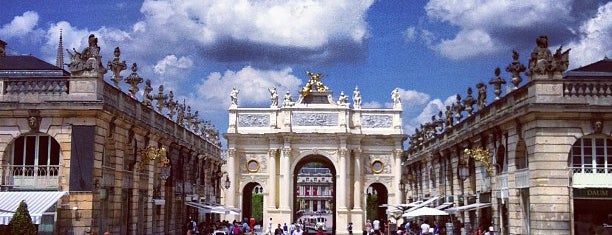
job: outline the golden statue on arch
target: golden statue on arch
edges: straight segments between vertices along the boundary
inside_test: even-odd
[[[317,92],[323,92],[328,91],[328,87],[327,87],[323,84],[321,80],[323,76],[323,74],[319,73],[314,73],[307,71],[306,73],[310,78],[306,85],[302,88],[300,94],[304,97],[311,93],[313,90]]]

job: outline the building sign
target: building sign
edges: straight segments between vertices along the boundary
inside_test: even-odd
[[[573,191],[573,196],[576,198],[580,198],[599,199],[612,199],[612,188],[574,188]]]

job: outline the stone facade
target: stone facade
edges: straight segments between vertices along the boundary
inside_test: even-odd
[[[559,48],[553,59],[546,61],[532,57],[530,61],[531,69],[529,80],[524,86],[515,88],[508,87],[508,94],[452,125],[446,125],[423,138],[424,129],[411,137],[411,146],[405,154],[405,173],[408,185],[407,198],[416,200],[440,195],[455,206],[448,210],[460,221],[454,226],[463,225],[466,230],[492,226],[500,234],[581,234],[581,217],[589,216],[591,225],[595,230],[603,229],[602,224],[607,223],[612,212],[610,205],[612,198],[606,191],[612,187],[612,161],[610,152],[604,152],[611,139],[612,128],[609,124],[612,119],[612,62],[608,59],[562,74],[567,64],[554,62],[559,58],[566,58],[568,51],[561,53]],[[576,191],[584,187],[600,191],[602,195],[576,198]],[[595,202],[603,206],[601,214],[589,214],[578,210]],[[462,165],[466,167],[469,174],[465,180],[460,179]],[[479,148],[489,153],[479,156],[473,153]],[[581,173],[592,180],[580,179]],[[593,67],[605,68],[591,71]]]
[[[204,198],[207,202],[220,203],[220,169],[224,161],[221,157],[221,147],[218,139],[208,138],[186,124],[180,123],[105,82],[103,68],[99,68],[101,58],[92,56],[95,61],[90,63],[91,68],[77,73],[69,73],[59,68],[38,67],[25,70],[18,65],[13,69],[0,70],[0,158],[1,191],[63,191],[68,192],[46,213],[51,215],[50,220],[38,225],[43,234],[103,234],[106,230],[113,234],[181,234],[188,216],[198,217],[197,209],[185,206],[185,202]],[[3,62],[17,61],[23,63],[23,56],[0,57]],[[32,57],[25,60],[34,63],[44,62]]]
[[[323,163],[331,169],[333,182],[333,199],[330,203],[333,221],[333,231],[337,234],[347,234],[347,223],[353,223],[353,231],[361,231],[366,215],[366,191],[369,186],[377,183],[386,189],[389,203],[399,203],[399,179],[401,172],[400,163],[405,136],[402,132],[401,105],[392,109],[362,109],[359,102],[354,108],[350,108],[346,97],[340,97],[339,101],[335,102],[331,92],[320,80],[320,74],[309,73],[311,79],[301,91],[299,99],[294,102],[292,98],[286,96],[282,107],[273,104],[270,108],[258,108],[238,107],[237,103],[229,107],[229,127],[225,136],[228,142],[227,168],[233,183],[226,195],[225,204],[248,211],[243,195],[251,193],[248,189],[256,185],[262,186],[264,194],[263,216],[266,230],[268,219],[272,218],[274,224],[281,223],[293,223],[297,221],[296,212],[299,210],[296,197],[296,170],[306,163],[315,160]],[[251,216],[243,213],[239,218]]]

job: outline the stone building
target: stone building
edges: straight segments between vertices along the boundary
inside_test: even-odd
[[[188,216],[198,217],[198,211],[186,205],[187,201],[218,203],[220,199],[221,149],[217,131],[210,126],[203,125],[201,120],[186,107],[172,99],[172,94],[164,94],[161,85],[157,94],[151,95],[151,85],[147,80],[142,100],[136,93],[143,80],[137,73],[136,63],[132,67],[132,73],[124,80],[131,85],[129,94],[122,92],[118,84],[124,79],[119,73],[127,67],[119,58],[119,48],[115,48],[115,58],[104,68],[95,36],[90,35],[88,47],[79,53],[71,53],[70,72],[64,70],[62,53],[58,54],[57,67],[35,57],[6,55],[0,57],[0,144],[0,224],[7,224],[20,201],[25,200],[40,234],[103,234],[106,230],[113,234],[181,234]],[[110,78],[114,86],[103,80],[107,69],[114,73]],[[60,38],[59,52],[63,51]]]
[[[295,102],[288,91],[280,105],[276,89],[271,88],[271,107],[260,108],[238,107],[238,89],[232,92],[232,103],[229,109],[229,127],[225,137],[228,142],[227,168],[233,183],[225,196],[225,204],[242,209],[240,218],[251,217],[251,193],[253,188],[261,186],[264,196],[263,205],[264,231],[266,231],[270,218],[273,224],[293,223],[298,220],[300,208],[297,197],[299,170],[311,163],[317,163],[330,170],[332,185],[330,189],[331,197],[325,208],[331,212],[329,231],[338,234],[348,234],[347,225],[352,222],[354,231],[361,231],[366,215],[366,190],[371,187],[376,188],[381,196],[379,203],[399,203],[399,178],[401,174],[401,158],[403,150],[402,144],[406,137],[402,132],[401,101],[397,97],[394,108],[380,109],[371,109],[361,108],[361,95],[358,89],[354,90],[352,108],[343,92],[335,101],[331,91],[322,81],[322,75],[308,72],[309,80],[300,92],[299,98]],[[374,215],[382,219],[385,213]]]
[[[432,206],[451,207],[445,210],[455,219],[454,230],[461,226],[468,231],[491,226],[500,234],[595,234],[604,230],[606,225],[612,224],[612,128],[609,124],[612,120],[612,61],[607,59],[567,72],[569,50],[564,51],[560,48],[554,53],[548,50],[548,40],[544,35],[536,40],[538,46],[533,50],[527,68],[518,61],[518,53],[514,52],[513,61],[506,69],[511,75],[506,95],[501,95],[501,88],[505,81],[497,68],[495,78],[490,81],[495,94],[494,101],[487,105],[482,96],[487,93],[479,93],[479,100],[471,96],[471,88],[463,101],[459,95],[456,103],[447,107],[446,115],[440,114],[410,137],[410,147],[405,153],[404,182],[408,200],[422,200],[434,198]],[[528,81],[521,86],[521,73],[527,70]],[[477,83],[477,88],[486,90],[486,85]]]

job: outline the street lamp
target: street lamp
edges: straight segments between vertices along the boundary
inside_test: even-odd
[[[465,181],[469,176],[469,169],[467,165],[467,164],[464,163],[460,165],[458,171],[459,179],[460,177],[461,181]]]
[[[465,162],[462,162],[458,167],[458,175],[461,181],[460,180],[461,186],[461,198],[462,204],[463,206],[467,205],[467,203],[465,199],[464,188],[465,186],[464,181],[468,178],[470,174],[468,166]],[[468,228],[467,224],[465,222],[465,214],[461,212],[461,216],[465,227]]]
[[[405,202],[405,192],[406,186],[404,182],[404,179],[402,179],[399,184],[399,188],[401,192],[402,198],[402,202],[406,203]]]
[[[225,189],[229,189],[231,183],[229,177],[229,173],[227,176],[226,174],[226,178],[224,184]]]

